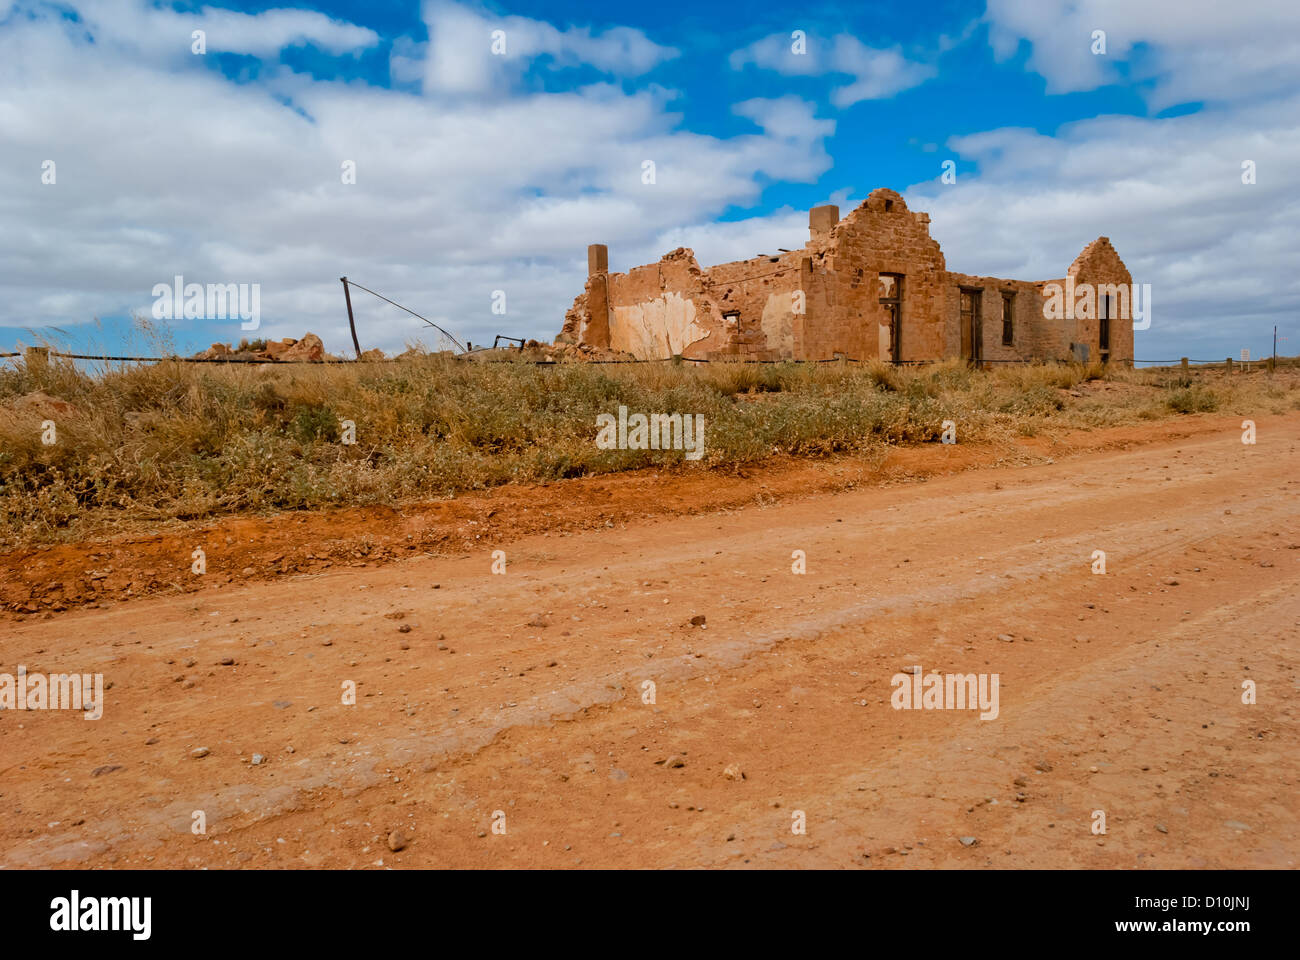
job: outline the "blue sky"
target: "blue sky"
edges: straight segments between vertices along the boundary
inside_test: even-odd
[[[1273,322],[1282,326],[1282,352],[1299,353],[1295,166],[1300,140],[1300,15],[1295,4],[1266,1],[1238,8],[1204,0],[800,4],[794,9],[747,4],[469,3],[155,4],[137,0],[0,1],[0,310],[0,349],[42,336],[81,350],[147,350],[129,315],[150,310],[157,282],[259,283],[262,326],[247,334],[236,319],[171,320],[170,338],[184,353],[243,336],[298,336],[311,329],[339,355],[350,345],[338,276],[346,273],[478,343],[498,333],[551,340],[584,279],[586,244],[608,242],[612,270],[650,261],[683,244],[707,264],[803,244],[808,207],[832,200],[845,210],[879,185],[903,191],[912,209],[927,209],[951,270],[1028,279],[1057,278],[1087,241],[1109,235],[1137,281],[1153,285],[1154,325],[1137,336],[1138,358],[1215,357],[1267,351]],[[394,351],[423,335],[420,322],[363,295],[356,302],[362,345]],[[503,30],[505,55],[489,50],[492,30]],[[939,182],[945,160],[955,163],[956,183]],[[492,313],[494,291],[506,293],[506,314]],[[655,184],[641,182],[644,161],[656,163]],[[795,30],[805,35],[806,53],[790,52]],[[192,51],[192,30],[204,30],[205,51]],[[1246,160],[1255,163],[1256,183],[1241,182]],[[357,182],[342,183],[340,167],[351,162]],[[1106,53],[1094,53],[1096,30],[1106,32]]]

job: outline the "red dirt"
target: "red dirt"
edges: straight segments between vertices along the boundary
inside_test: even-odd
[[[1096,450],[1111,449],[1222,430],[1225,419],[1186,418],[1154,424],[1026,438],[1005,446],[939,445],[887,447],[880,464],[847,457],[821,462],[782,457],[738,471],[698,469],[638,471],[538,485],[508,485],[447,500],[405,504],[399,508],[371,507],[226,518],[194,524],[174,523],[104,539],[19,549],[0,554],[0,615],[21,620],[85,606],[107,606],[145,596],[203,592],[230,584],[320,573],[343,565],[361,568],[419,556],[458,554],[487,542],[500,543],[539,533],[597,529],[655,516],[682,516],[772,503],[812,494],[935,477],[979,466],[1037,462]],[[207,574],[198,577],[190,571],[195,548],[205,550]]]
[[[111,565],[105,597],[151,577],[171,594],[73,609],[68,595],[0,633],[0,672],[103,672],[108,689],[100,721],[66,711],[0,711],[0,866],[806,866],[1295,867],[1299,844],[1296,639],[1300,636],[1300,415],[1259,418],[1257,446],[1243,446],[1235,418],[1198,418],[1024,442],[1014,449],[930,446],[892,451],[885,464],[779,462],[738,475],[687,471],[620,476],[498,491],[394,511],[359,510],[226,521],[201,529],[7,555],[1,568],[8,584],[62,582]],[[891,676],[908,666],[1000,675],[1000,714],[890,709]],[[190,550],[206,547],[209,574],[189,579]],[[806,551],[807,575],[791,574],[791,551]],[[1089,572],[1094,549],[1107,551],[1107,574]],[[411,842],[395,854],[385,838],[400,828]],[[1240,702],[1245,679],[1257,682],[1258,704]],[[340,704],[343,682],[357,683],[357,705]],[[506,551],[506,575],[490,573],[494,549]],[[1092,834],[1093,810],[1106,811],[1107,835]],[[207,835],[191,834],[193,811],[205,812]],[[807,834],[791,834],[794,810],[805,812]],[[655,704],[641,702],[644,680],[657,684]],[[492,832],[494,811],[504,813],[505,835]]]

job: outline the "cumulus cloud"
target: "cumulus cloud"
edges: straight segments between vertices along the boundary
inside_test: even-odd
[[[887,98],[920,84],[934,76],[937,71],[933,65],[911,60],[904,56],[900,47],[881,49],[868,47],[850,34],[841,34],[825,40],[807,35],[801,38],[783,34],[772,34],[732,53],[729,60],[731,67],[738,70],[750,64],[789,76],[849,75],[853,82],[834,88],[831,93],[831,102],[840,109],[861,101]]]
[[[1030,45],[1028,67],[1046,77],[1049,94],[1088,90],[1119,81],[1136,82],[1154,109],[1196,101],[1228,102],[1254,96],[1278,94],[1294,89],[1300,57],[1300,5],[1291,0],[1255,0],[1247,6],[1214,0],[1050,0],[989,0],[986,15],[993,52],[1004,59],[1016,53],[1023,41]],[[1106,54],[1093,54],[1093,32],[1105,32]]]
[[[209,6],[193,12],[147,5],[135,0],[83,0],[75,5],[77,21],[65,21],[65,29],[101,45],[154,60],[178,60],[192,56],[193,31],[202,29],[208,53],[236,53],[262,57],[273,56],[288,46],[310,44],[335,55],[374,46],[379,41],[375,31],[331,18],[319,12],[295,9],[276,9],[253,15]],[[30,13],[59,17],[64,5],[40,3],[31,5]],[[24,4],[14,5],[13,17],[22,16]]]
[[[776,255],[779,249],[800,249],[808,238],[808,212],[785,207],[765,216],[679,227],[665,231],[656,237],[652,247],[655,260],[665,252],[681,246],[692,248],[702,266],[707,267],[722,263],[746,259],[762,254]]]
[[[597,34],[584,27],[557,28],[550,23],[518,16],[496,16],[444,0],[427,0],[422,11],[430,36],[429,44],[402,51],[401,62],[394,65],[399,72],[410,73],[412,60],[422,59],[425,92],[481,93],[505,87],[517,79],[536,60],[543,57],[551,68],[589,66],[606,74],[627,77],[641,76],[678,53],[675,49],[654,43],[642,31],[618,26]]]
[[[34,8],[0,26],[0,255],[0,326],[71,325],[151,307],[153,286],[181,273],[189,282],[260,282],[263,336],[296,336],[311,328],[339,353],[350,341],[338,277],[346,274],[479,343],[496,333],[551,338],[585,278],[586,244],[608,242],[616,267],[658,258],[664,233],[758,201],[765,181],[815,181],[831,164],[823,143],[834,123],[814,118],[814,107],[793,97],[747,102],[738,109],[757,125],[752,132],[722,139],[686,131],[671,110],[676,93],[656,86],[629,93],[614,81],[558,93],[515,90],[485,98],[435,90],[391,90],[356,82],[327,81],[266,64],[254,83],[233,83],[214,70],[152,57],[125,57],[111,43],[88,41],[89,18],[80,27]],[[398,348],[423,329],[418,321],[363,295],[355,299],[363,347]],[[237,323],[177,321],[177,339],[186,347],[244,336]],[[491,313],[493,290],[507,292],[507,315]],[[41,183],[46,160],[56,163],[56,183]],[[342,165],[355,163],[356,184],[342,183]],[[655,163],[655,183],[641,180],[646,160]],[[149,18],[151,8],[139,2],[135,16]]]

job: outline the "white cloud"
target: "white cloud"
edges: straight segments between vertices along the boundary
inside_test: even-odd
[[[725,221],[674,228],[663,232],[646,251],[648,263],[657,260],[666,252],[680,246],[692,248],[701,266],[706,268],[717,264],[752,258],[761,254],[776,255],[780,249],[800,249],[809,238],[807,210],[796,211],[786,207],[764,216],[735,221]]]
[[[659,64],[678,55],[675,49],[656,44],[638,30],[618,26],[595,35],[589,28],[572,26],[562,30],[546,22],[517,16],[495,16],[444,0],[426,0],[423,10],[431,41],[414,51],[405,48],[394,62],[395,75],[409,76],[412,60],[423,56],[425,92],[481,93],[509,86],[535,60],[548,56],[551,67],[591,66],[606,74],[627,77],[642,76]]]
[[[842,74],[854,77],[852,83],[834,88],[831,93],[831,101],[836,107],[843,108],[864,100],[883,99],[920,84],[936,75],[935,66],[907,59],[899,47],[876,49],[867,47],[850,34],[841,34],[827,40],[808,36],[800,46],[787,34],[773,34],[732,53],[729,61],[732,68],[738,70],[751,63],[787,76],[819,76],[829,74]]]
[[[804,101],[793,95],[787,95],[781,98],[773,99],[756,98],[738,103],[733,106],[733,112],[751,119],[767,132],[780,137],[811,142],[833,135],[835,127],[835,121],[815,118]]]
[[[424,84],[430,47],[405,46],[408,90],[317,80],[270,63],[255,83],[233,84],[189,55],[187,25],[144,3],[88,1],[81,26],[35,3],[0,21],[0,261],[0,326],[72,325],[150,304],[152,286],[180,273],[193,282],[261,282],[264,335],[287,336],[313,329],[339,354],[350,344],[338,277],[346,273],[479,343],[499,333],[550,338],[584,280],[586,244],[607,242],[615,270],[654,260],[676,245],[692,246],[705,265],[803,245],[808,211],[783,209],[762,217],[714,223],[723,212],[757,202],[766,181],[815,183],[832,165],[824,144],[836,127],[797,96],[745,100],[732,109],[755,123],[754,132],[723,139],[686,131],[672,111],[678,94],[654,85],[632,93],[615,81],[559,93],[522,91],[509,76],[470,96]],[[1300,94],[1294,81],[1286,93],[1170,119],[1103,117],[1071,124],[1054,136],[1003,128],[954,139],[946,146],[980,170],[948,188],[930,182],[907,192],[910,205],[933,212],[932,230],[955,270],[1027,279],[1059,277],[1087,241],[1110,235],[1138,281],[1154,285],[1157,321],[1138,345],[1235,353],[1249,330],[1292,318],[1300,305],[1293,158],[1300,154]],[[305,37],[341,55],[375,41],[369,30],[310,15],[295,27],[280,12],[250,16],[246,34],[223,33],[231,48],[263,42],[267,49]],[[420,323],[361,294],[355,299],[363,347],[399,348]],[[527,20],[544,58],[594,60],[599,69],[621,70],[615,53],[595,53],[577,38],[609,39]],[[179,324],[181,345],[240,337],[238,326]],[[1240,184],[1240,163],[1256,160],[1258,184]],[[507,291],[507,316],[489,311],[495,289]],[[340,183],[342,161],[357,162],[357,184]],[[57,185],[41,184],[41,164],[57,161]],[[656,162],[656,184],[640,182],[645,159]],[[182,54],[174,53],[172,28],[181,29]],[[854,194],[889,184],[855,182]]]
[[[989,0],[986,14],[994,53],[1003,58],[1013,55],[1023,40],[1032,45],[1028,66],[1048,79],[1048,93],[1088,90],[1119,81],[1140,83],[1153,109],[1202,100],[1225,102],[1254,96],[1284,93],[1295,88],[1300,51],[1300,5],[1293,0],[1254,0],[1246,5],[1213,0],[1070,0]],[[1105,31],[1106,54],[1091,53],[1095,30]]]
[[[264,57],[276,55],[282,48],[309,43],[333,54],[353,52],[375,45],[379,38],[372,30],[336,20],[318,12],[295,9],[276,9],[253,15],[207,6],[194,13],[143,4],[136,0],[84,0],[74,4],[81,24],[66,23],[68,31],[92,36],[95,43],[160,61],[192,58],[192,31],[204,30],[207,53],[229,52]],[[36,4],[48,11],[58,14],[54,5]]]
[[[259,336],[298,336],[310,328],[341,354],[350,342],[338,278],[346,274],[480,343],[498,333],[551,338],[584,280],[587,243],[608,242],[613,260],[630,265],[628,250],[660,256],[663,233],[756,202],[768,180],[813,181],[831,165],[823,143],[834,127],[797,98],[747,102],[739,109],[759,126],[751,133],[724,139],[684,131],[670,109],[676,94],[658,87],[628,93],[615,83],[600,83],[563,93],[503,92],[488,98],[376,88],[359,82],[328,82],[265,63],[258,82],[234,84],[213,71],[160,58],[126,56],[112,43],[90,44],[59,15],[13,16],[0,29],[0,245],[0,326],[73,325],[151,305],[151,287],[180,273],[193,282],[260,282],[263,322]],[[397,348],[422,329],[419,322],[363,294],[355,299],[363,347]],[[183,347],[242,336],[237,323],[180,322],[176,334]],[[491,292],[506,290],[508,314],[491,314]],[[341,163],[356,161],[357,184],[341,184]],[[41,184],[42,162],[57,162],[57,184]],[[656,184],[641,183],[642,162],[656,162]],[[122,25],[153,16],[142,2]]]

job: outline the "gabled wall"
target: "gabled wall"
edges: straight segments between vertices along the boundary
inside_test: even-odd
[[[1131,290],[1132,280],[1130,273],[1107,237],[1100,237],[1085,247],[1067,271],[1076,288],[1081,284],[1090,284],[1095,289],[1102,289],[1109,285],[1121,285]],[[1134,336],[1130,303],[1126,316],[1117,320],[1113,318],[1110,324],[1111,363],[1121,361],[1131,363],[1134,357]],[[1090,344],[1090,359],[1098,359],[1099,325],[1095,309],[1092,316],[1065,321],[1071,341]]]
[[[830,358],[837,351],[856,359],[890,359],[887,314],[880,304],[880,273],[895,273],[904,275],[901,360],[938,360],[944,355],[945,337],[943,319],[945,260],[938,244],[929,234],[929,214],[909,212],[902,197],[892,190],[878,189],[831,230],[825,243],[817,246],[817,256],[828,278],[829,300],[825,313],[816,317],[810,312],[806,320],[805,355],[808,359]]]

